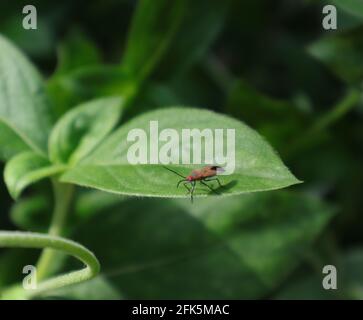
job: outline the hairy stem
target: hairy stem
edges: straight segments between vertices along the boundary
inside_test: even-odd
[[[59,288],[64,286],[81,282],[92,278],[97,275],[100,269],[100,265],[93,253],[83,246],[73,241],[58,237],[49,235],[45,235],[37,233],[27,232],[0,231],[0,247],[38,248],[51,248],[69,254],[82,261],[86,266],[85,268],[58,276],[49,279],[38,284],[36,289],[26,290],[20,287],[11,288],[2,293],[1,297],[4,299],[20,298],[27,299],[40,295],[47,291]]]
[[[52,181],[54,193],[54,199],[55,205],[53,214],[52,219],[49,230],[48,235],[53,236],[60,236],[62,235],[68,212],[69,212],[73,194],[74,192],[74,186],[67,184],[63,184],[53,180]],[[37,274],[38,280],[42,280],[48,276],[52,270],[51,265],[55,258],[57,252],[51,249],[44,249],[39,259],[37,266]]]

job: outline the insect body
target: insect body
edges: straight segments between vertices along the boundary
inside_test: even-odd
[[[186,177],[171,169],[166,167],[163,167],[183,178],[177,184],[177,188],[182,182],[186,189],[187,189],[191,196],[191,202],[193,202],[193,198],[196,182],[199,181],[203,185],[207,187],[216,194],[220,194],[216,191],[205,182],[212,181],[216,180],[221,188],[222,186],[219,180],[216,176],[218,172],[223,172],[222,168],[218,166],[206,166],[199,170],[193,170],[191,174]],[[187,187],[189,183],[192,187]]]

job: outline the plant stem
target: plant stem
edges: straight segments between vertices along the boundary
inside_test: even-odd
[[[318,118],[314,124],[299,138],[288,148],[286,153],[286,157],[291,157],[299,153],[315,144],[317,140],[317,135],[322,133],[350,111],[357,105],[361,96],[359,90],[352,88],[354,89],[349,89],[345,96],[329,111],[325,114]]]
[[[69,184],[64,184],[60,183],[55,180],[52,180],[53,187],[54,193],[54,201],[55,205],[53,214],[52,219],[49,230],[48,235],[53,236],[61,236],[63,232],[64,226],[66,221],[67,213],[69,212],[73,194],[74,192],[74,186]],[[45,278],[50,274],[52,261],[54,261],[55,256],[57,252],[51,249],[44,249],[41,255],[37,264],[37,276],[39,281]]]
[[[336,122],[346,114],[353,108],[357,105],[361,96],[359,90],[355,89],[350,89],[346,94],[341,101],[338,102],[336,106],[334,106],[332,110],[320,117],[310,130],[312,134],[319,132],[327,128]]]
[[[26,290],[19,286],[9,289],[1,294],[2,299],[11,299],[18,298],[26,299],[41,295],[46,291],[56,289],[64,286],[81,282],[92,278],[97,275],[100,269],[100,265],[93,253],[83,246],[73,241],[58,237],[36,233],[28,232],[4,231],[0,231],[0,247],[40,248],[44,248],[46,247],[61,251],[71,255],[80,260],[87,266],[83,269],[58,276],[39,283],[36,289],[30,290],[31,289]]]

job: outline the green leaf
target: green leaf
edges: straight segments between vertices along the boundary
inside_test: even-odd
[[[37,152],[46,154],[46,144],[49,131],[51,127],[52,119],[52,115],[49,103],[44,89],[42,80],[39,74],[23,54],[7,40],[0,35],[0,122],[2,122],[32,149]],[[12,155],[18,151],[19,143],[15,143],[13,151],[11,139],[5,145],[1,144],[0,149],[12,150]]]
[[[175,77],[185,71],[205,54],[221,30],[231,1],[213,1],[201,0],[197,2],[189,0],[178,0],[174,1],[160,0],[140,0],[132,22],[125,54],[122,61],[122,66],[138,79],[143,80],[154,71],[161,77],[166,78]],[[160,65],[157,70],[156,65]]]
[[[337,263],[333,263],[337,270],[337,289],[333,290],[327,290],[322,287],[322,274],[312,274],[306,273],[300,277],[295,277],[294,281],[287,284],[276,296],[277,299],[321,299],[335,299],[340,300],[344,299],[351,300],[355,299],[358,300],[363,300],[363,276],[362,272],[363,264],[363,251],[361,247],[356,247],[347,251],[341,256],[336,259]],[[325,265],[332,264],[327,262],[321,264],[319,269],[322,270]]]
[[[114,127],[118,121],[122,111],[122,99],[117,97],[111,97],[107,98],[101,98],[84,103],[71,110],[67,113],[57,122],[52,131],[49,140],[49,156],[52,162],[57,163],[66,163],[75,164],[96,147],[100,142]]]
[[[136,9],[130,29],[126,48],[121,65],[132,75],[138,80],[146,78],[153,70],[164,54],[178,29],[185,13],[187,5],[187,1],[183,0],[177,0],[173,1],[165,0],[140,0]]]
[[[4,122],[0,119],[0,160],[4,160],[5,161],[9,159],[15,155],[21,152],[26,150],[30,150],[29,148],[23,140],[16,134],[14,130],[13,130]]]
[[[363,23],[363,14],[357,11],[357,12],[352,11],[345,7],[344,2],[340,1],[339,2],[334,4],[337,6],[338,26],[338,32],[350,30],[360,27]],[[332,4],[328,1],[325,1],[325,4]]]
[[[19,154],[13,158],[6,164],[4,172],[4,179],[10,194],[15,200],[26,187],[44,178],[49,177],[58,173],[64,170],[64,166],[52,165],[46,158],[35,153],[31,151],[25,152]]]
[[[332,0],[330,2],[338,7],[351,14],[358,17],[363,18],[363,2],[360,0],[343,0],[345,1],[337,0]]]
[[[22,5],[20,4],[14,6],[11,14],[9,17],[9,12],[5,12],[4,7],[0,8],[4,16],[1,16],[1,33],[17,45],[17,47],[28,55],[37,59],[45,59],[54,53],[54,49],[56,45],[56,40],[55,29],[53,28],[52,19],[47,19],[47,14],[41,8],[42,14],[37,14],[37,30],[33,32],[21,27],[23,22],[24,17],[23,13],[19,15],[19,10],[21,13]]]
[[[346,294],[348,298],[353,299],[363,300],[363,276],[362,272],[363,264],[363,247],[357,247],[352,249],[343,257],[342,266],[344,271],[342,281],[344,284],[343,289]]]
[[[250,125],[254,127],[280,150],[283,150],[286,146],[286,142],[293,140],[301,133],[308,123],[305,115],[290,101],[275,99],[264,94],[251,86],[241,79],[235,82],[230,92],[227,100],[226,111],[230,114],[245,121]]]
[[[202,0],[196,1],[186,0],[187,8],[184,18],[165,55],[156,71],[159,76],[166,78],[174,78],[187,71],[193,64],[204,56],[222,29],[230,4],[231,0],[219,1]]]
[[[229,93],[227,104],[227,110],[232,113],[236,114],[242,118],[247,117],[251,122],[256,123],[262,122],[264,118],[272,119],[280,118],[286,114],[292,113],[296,114],[297,112],[289,101],[276,99],[268,96],[257,90],[242,79],[238,79],[234,84],[232,89]],[[253,106],[254,103],[257,106]]]
[[[60,289],[49,292],[49,297],[54,298],[63,299],[70,300],[68,299],[77,300],[119,300],[123,298],[123,297],[117,289],[113,287],[112,283],[103,278],[103,276],[99,276],[95,278],[75,286],[67,286]]]
[[[282,281],[299,263],[306,249],[319,234],[333,216],[335,210],[321,201],[316,197],[302,194],[283,191],[264,193],[226,199],[222,201],[215,199],[201,199],[197,206],[184,201],[178,200],[179,204],[188,210],[193,217],[203,220],[204,225],[221,237],[231,236],[228,242],[230,247],[237,251],[241,261],[245,261],[266,287],[272,289]],[[227,212],[225,216],[225,207]]]
[[[120,203],[124,201],[129,198],[116,195],[112,194],[103,192],[96,190],[86,190],[86,192],[82,192],[79,196],[74,206],[74,215],[77,220],[76,224],[77,224],[88,219],[97,213],[101,212],[107,208],[113,207]]]
[[[229,117],[204,110],[188,108],[168,108],[147,113],[132,120],[111,135],[88,157],[77,166],[63,174],[60,180],[67,182],[111,192],[128,195],[167,197],[187,197],[184,188],[176,188],[176,183],[181,178],[167,170],[161,165],[130,165],[127,158],[128,148],[135,142],[128,142],[127,137],[130,130],[137,128],[144,129],[148,134],[150,121],[158,119],[159,132],[166,128],[172,128],[176,130],[181,138],[181,130],[185,128],[208,129],[224,128],[235,129],[235,172],[230,175],[219,176],[222,183],[226,186],[217,190],[224,194],[236,194],[277,189],[300,183],[285,166],[268,143],[253,130],[241,122]],[[170,167],[184,175],[189,174],[194,165],[175,165]],[[206,195],[212,192],[202,186],[196,189],[195,195]],[[171,148],[179,150],[179,145],[174,144]],[[226,140],[226,130],[224,130],[224,140]]]
[[[128,299],[235,299],[264,297],[273,290],[295,269],[314,241],[332,217],[332,210],[316,198],[289,192],[271,192],[224,199],[200,199],[192,205],[186,200],[166,200],[162,201],[146,199],[129,200],[114,208],[107,208],[74,231],[74,237],[95,252],[102,265],[101,278],[118,290],[119,294]]]
[[[363,80],[363,64],[362,60],[363,50],[363,27],[351,31],[323,37],[310,45],[308,48],[309,53],[327,65],[338,77],[347,82],[354,84]]]
[[[87,36],[79,30],[77,29],[71,32],[66,38],[59,48],[58,57],[58,62],[57,69],[55,73],[56,76],[74,71],[79,68],[99,64],[101,61],[100,53],[97,48]]]
[[[338,299],[336,290],[326,290],[322,285],[322,279],[325,275],[321,274],[317,275],[309,275],[311,274],[301,277],[296,277],[292,278],[293,281],[288,283],[287,286],[278,292],[274,299],[283,300],[327,300]]]
[[[58,63],[55,71],[47,82],[46,86],[47,92],[51,99],[55,109],[56,116],[58,118],[75,105],[87,99],[80,94],[82,90],[77,82],[77,77],[75,76],[80,70],[96,68],[98,71],[101,60],[100,53],[95,45],[80,30],[77,29],[70,32],[58,50]]]

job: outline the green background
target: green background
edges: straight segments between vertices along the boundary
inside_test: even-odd
[[[131,199],[79,188],[67,226],[67,235],[94,251],[102,266],[101,275],[91,281],[54,292],[48,296],[72,299],[162,298],[250,298],[363,299],[363,218],[362,213],[363,161],[362,90],[363,68],[363,8],[359,1],[334,1],[338,6],[338,31],[324,30],[321,26],[323,1],[256,0],[246,1],[183,0],[163,1],[94,0],[90,1],[33,1],[38,13],[38,30],[24,30],[21,26],[23,1],[0,3],[0,32],[18,46],[43,73],[54,108],[55,117],[59,117],[76,104],[99,96],[119,94],[132,97],[122,123],[144,111],[174,105],[187,105],[225,113],[243,121],[263,135],[278,152],[284,162],[303,183],[285,190],[215,199],[198,199],[193,206],[187,200]],[[20,200],[13,203],[2,179],[0,185],[0,229],[46,231],[52,205],[48,182],[40,182],[27,189]],[[21,280],[22,266],[35,263],[39,252],[35,250],[1,249],[0,254],[0,289]],[[322,289],[323,265],[336,265],[338,272],[338,291]],[[73,260],[60,256],[54,270],[70,270],[78,266]]]

